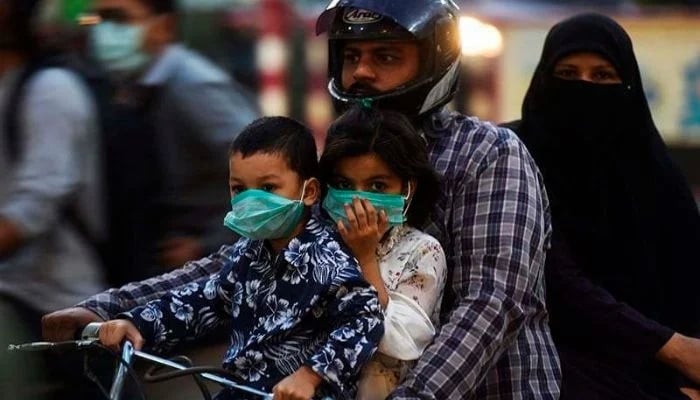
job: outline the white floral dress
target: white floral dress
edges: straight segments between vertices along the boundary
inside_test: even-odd
[[[378,247],[377,254],[381,276],[389,294],[389,301],[384,311],[384,335],[372,360],[363,368],[358,386],[357,400],[374,400],[385,399],[404,377],[408,370],[432,341],[439,323],[440,306],[446,279],[446,260],[442,247],[436,239],[416,229],[406,226],[400,226],[392,229]]]

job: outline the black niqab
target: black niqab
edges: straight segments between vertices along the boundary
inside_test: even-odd
[[[619,300],[629,304],[647,316],[675,330],[688,334],[698,333],[700,321],[700,297],[696,289],[700,274],[700,216],[685,179],[670,159],[668,152],[655,126],[645,97],[639,70],[629,36],[614,20],[598,14],[583,14],[558,23],[548,34],[540,61],[523,104],[522,121],[515,129],[535,158],[544,176],[551,203],[555,234],[561,234],[569,244],[577,262],[592,280],[606,289]],[[555,63],[568,54],[593,51],[613,63],[622,80],[622,84],[603,85],[555,78],[553,74]]]

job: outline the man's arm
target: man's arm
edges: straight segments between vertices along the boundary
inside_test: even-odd
[[[190,283],[220,272],[229,260],[228,256],[232,250],[234,246],[223,246],[218,252],[197,261],[188,262],[184,267],[143,281],[130,283],[116,289],[110,289],[94,296],[78,304],[77,306],[86,308],[105,319],[113,319],[117,314],[125,312],[138,306],[142,306],[152,300],[158,299],[170,291],[180,289]]]
[[[545,274],[548,288],[547,295],[552,324],[565,335],[574,338],[578,337],[582,340],[595,342],[600,354],[609,354],[627,362],[631,365],[641,365],[654,359],[655,355],[673,335],[674,331],[646,317],[628,305],[617,300],[607,291],[589,279],[571,257],[570,249],[558,232],[553,234],[552,247],[548,253]]]
[[[130,283],[119,288],[110,289],[89,298],[72,308],[57,311],[42,317],[42,334],[45,340],[55,341],[68,340],[72,339],[78,330],[90,322],[113,319],[119,314],[144,305],[151,301],[161,297],[171,290],[181,289],[190,282],[197,281],[219,272],[230,261],[230,257],[235,246],[223,246],[218,252],[200,260],[187,263],[184,267],[165,274],[142,281]]]
[[[519,334],[527,315],[529,304],[543,303],[543,283],[540,276],[549,227],[545,204],[534,165],[523,147],[513,138],[501,137],[496,142],[466,175],[463,182],[456,182],[453,200],[454,206],[451,223],[453,246],[448,257],[453,265],[452,288],[457,297],[456,304],[432,345],[428,348],[406,380],[392,395],[392,399],[424,398],[453,399],[473,397],[480,383]]]
[[[137,328],[145,340],[145,345],[158,351],[164,351],[185,340],[190,340],[206,335],[224,322],[230,314],[226,313],[225,308],[230,309],[233,287],[237,283],[231,280],[236,274],[229,274],[233,265],[229,265],[219,273],[212,276],[195,282],[191,282],[178,289],[172,291],[158,299],[119,315],[118,317],[130,320]]]

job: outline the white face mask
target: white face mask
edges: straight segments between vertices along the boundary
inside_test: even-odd
[[[91,52],[93,56],[107,71],[117,73],[129,73],[136,72],[144,68],[150,60],[150,56],[141,50],[143,44],[144,34],[144,27],[139,25],[135,25],[116,23],[111,21],[107,21],[98,24],[91,29],[90,40]]]

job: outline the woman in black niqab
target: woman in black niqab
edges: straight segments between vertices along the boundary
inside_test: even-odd
[[[541,58],[524,101],[521,121],[509,124],[525,143],[540,167],[550,197],[553,226],[553,244],[547,262],[547,300],[553,334],[561,357],[563,374],[562,399],[664,399],[685,398],[678,388],[692,387],[700,381],[700,342],[691,338],[700,332],[700,216],[685,179],[673,163],[653,121],[645,96],[630,38],[616,22],[602,15],[584,13],[553,26],[547,37]],[[618,74],[620,83],[602,84],[566,77],[555,77],[555,67],[562,58],[583,53],[593,53],[608,61]],[[686,368],[668,358],[671,344],[682,343],[690,367]]]

